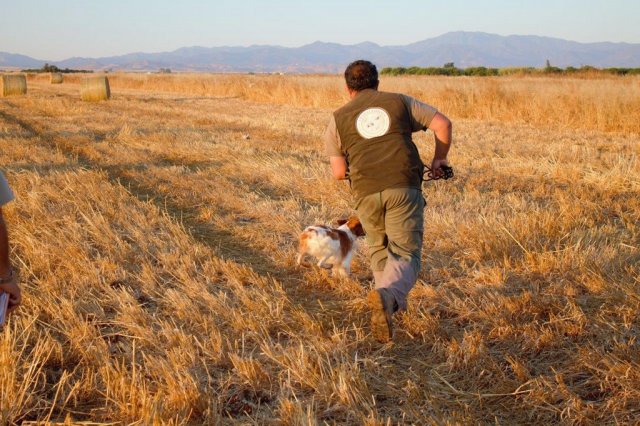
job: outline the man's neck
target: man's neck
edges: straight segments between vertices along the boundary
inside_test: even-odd
[[[351,99],[355,98],[357,95],[367,90],[378,90],[375,88],[369,88],[358,91],[356,90],[352,90],[348,88],[347,89],[347,90]]]

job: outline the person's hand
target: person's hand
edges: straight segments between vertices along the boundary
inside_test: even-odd
[[[431,173],[435,179],[440,178],[444,176],[444,171],[440,168],[443,166],[448,166],[449,164],[447,159],[436,159],[434,158],[432,162],[431,169]]]
[[[5,292],[9,294],[9,300],[7,313],[9,314],[13,312],[20,304],[21,300],[21,291],[17,283],[17,277],[15,273],[14,273],[9,281],[4,283],[0,284],[0,292]]]

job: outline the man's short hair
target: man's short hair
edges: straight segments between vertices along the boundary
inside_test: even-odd
[[[378,78],[378,72],[376,66],[369,61],[363,60],[356,60],[348,65],[345,71],[345,78],[347,86],[350,90],[357,91],[368,89],[377,89],[379,81]]]

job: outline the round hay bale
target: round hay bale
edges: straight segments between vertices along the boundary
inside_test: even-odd
[[[18,95],[25,95],[27,92],[27,83],[26,78],[24,74],[3,74],[0,79],[0,92],[3,97],[7,96]]]
[[[81,99],[84,101],[97,101],[108,100],[110,97],[110,88],[108,78],[105,76],[99,76],[95,77],[88,77],[83,79],[81,85]]]
[[[51,73],[50,79],[50,83],[53,84],[62,84],[64,79],[62,73]]]

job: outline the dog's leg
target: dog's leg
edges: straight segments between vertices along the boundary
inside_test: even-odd
[[[343,264],[341,269],[342,269],[344,276],[349,276],[350,274],[350,265],[348,264]]]
[[[344,268],[344,265],[340,264],[337,265],[332,268],[332,276],[345,277],[345,278],[349,276],[349,271]]]
[[[349,266],[350,262],[350,258],[348,255],[346,258],[339,262],[335,263],[332,269],[332,276],[337,277],[335,276],[342,277],[348,277],[350,272],[350,268]]]
[[[325,264],[325,260],[326,261],[332,256],[326,256],[319,260],[319,261],[317,264],[318,267],[325,269],[330,269],[334,266],[330,264]]]
[[[349,252],[342,262],[342,269],[344,272],[344,276],[349,276],[350,274],[350,264],[352,259],[353,253],[353,251]]]

